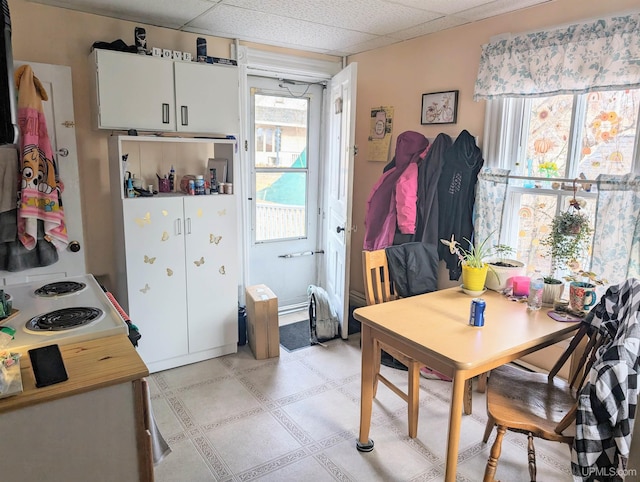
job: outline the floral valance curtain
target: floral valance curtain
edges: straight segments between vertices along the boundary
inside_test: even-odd
[[[474,100],[512,97],[553,95],[567,93],[584,93],[590,91],[640,87],[640,13],[616,16],[585,23],[580,23],[552,30],[511,36],[486,44],[482,48],[478,77],[475,85]]]

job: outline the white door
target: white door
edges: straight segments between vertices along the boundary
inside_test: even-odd
[[[86,273],[86,269],[79,180],[73,104],[71,68],[67,66],[54,65],[19,61],[14,62],[15,68],[26,63],[30,65],[47,92],[50,101],[42,102],[48,131],[58,166],[60,178],[64,185],[62,197],[69,241],[78,243],[80,251],[68,249],[58,251],[59,260],[53,265],[16,272],[0,271],[0,278],[6,285],[41,279],[67,277]]]
[[[318,248],[318,232],[320,213],[318,209],[320,153],[320,123],[324,88],[320,85],[258,77],[248,77],[250,111],[248,161],[250,168],[249,210],[251,218],[248,276],[247,285],[265,284],[277,295],[280,311],[307,306],[307,286],[317,283],[317,264],[315,259]]]
[[[324,221],[324,234],[326,242],[326,252],[324,258],[324,271],[325,289],[329,296],[331,304],[336,310],[340,319],[341,333],[342,338],[346,339],[348,335],[349,303],[350,248],[351,242],[353,177],[353,168],[355,152],[355,116],[357,64],[353,63],[334,76],[331,81],[327,110],[327,129],[328,133],[325,180],[326,210]]]

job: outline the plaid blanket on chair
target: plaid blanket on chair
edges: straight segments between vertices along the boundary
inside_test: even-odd
[[[630,279],[618,285],[611,286],[584,320],[594,328],[607,335],[608,339],[598,351],[597,358],[587,376],[586,382],[579,395],[576,422],[576,435],[572,451],[572,471],[575,481],[613,481],[622,480],[621,471],[627,466],[638,396],[638,372],[640,352],[640,280]]]

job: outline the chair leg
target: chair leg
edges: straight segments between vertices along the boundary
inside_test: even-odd
[[[420,368],[420,363],[414,361],[409,364],[408,371],[408,420],[408,432],[410,438],[414,438],[417,436],[417,432],[419,409]]]
[[[497,430],[497,435],[494,443],[491,449],[490,456],[487,463],[483,480],[483,482],[493,482],[496,480],[494,478],[497,467],[498,460],[500,456],[501,452],[501,444],[504,436],[506,432],[506,427],[498,425]]]
[[[465,381],[463,407],[465,415],[470,415],[472,412],[472,381],[473,380],[469,379]]]
[[[488,440],[495,424],[495,420],[489,415],[488,416],[487,424],[486,426],[483,438],[483,443],[487,443]]]
[[[528,465],[531,481],[532,482],[536,482],[536,462],[534,442],[533,435],[530,431],[528,434]]]

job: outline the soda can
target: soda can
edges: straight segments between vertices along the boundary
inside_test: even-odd
[[[470,316],[469,321],[469,326],[475,326],[480,327],[484,326],[484,315],[486,304],[485,300],[481,298],[474,298],[471,302]]]

